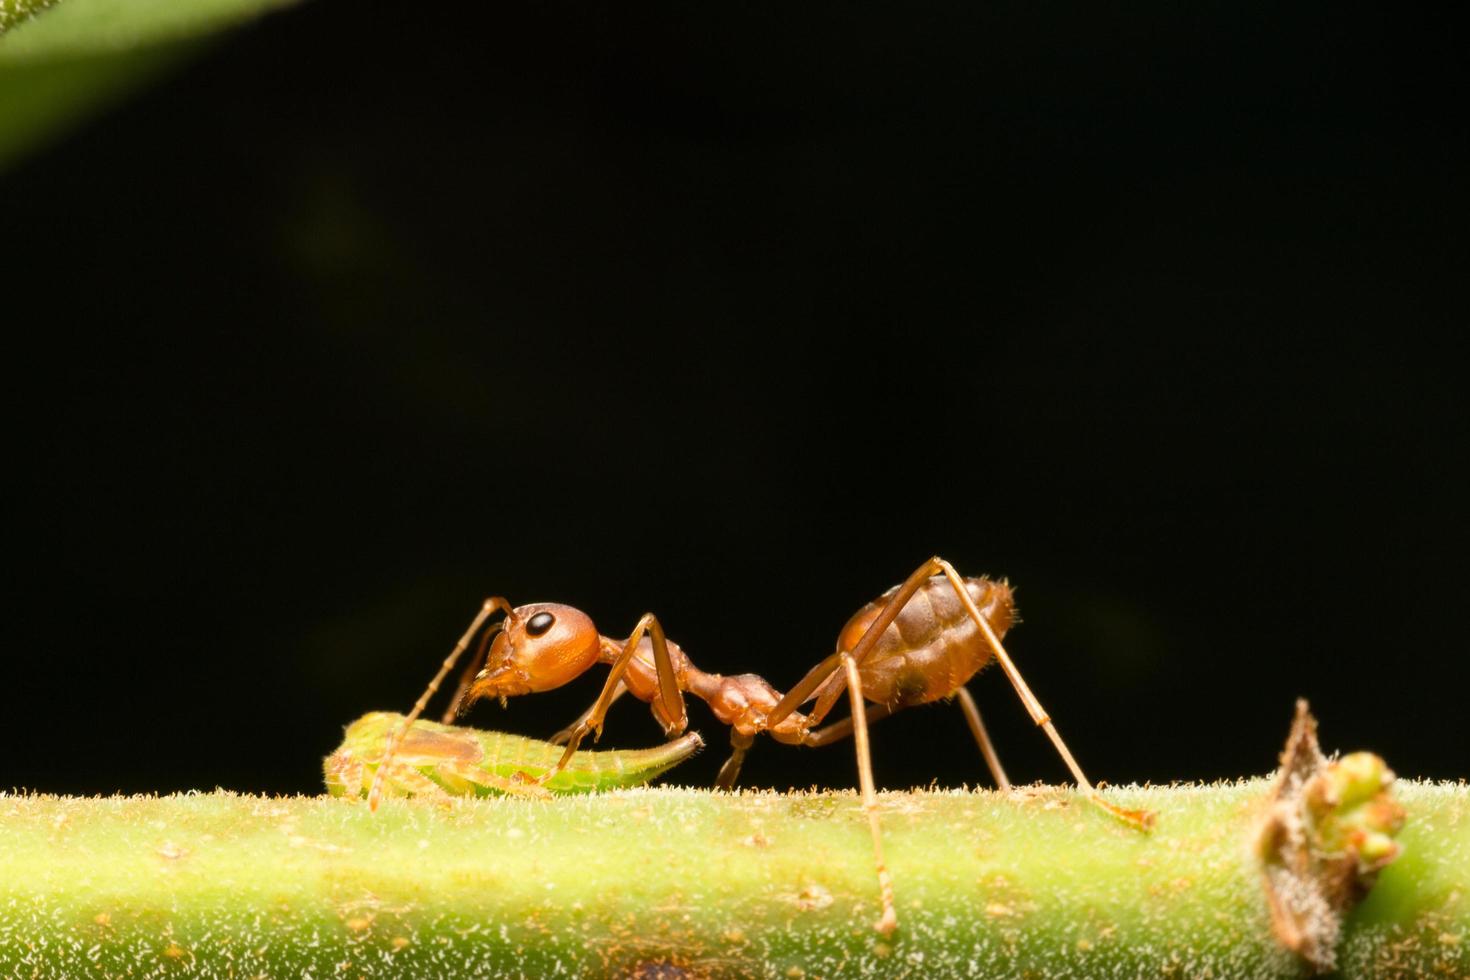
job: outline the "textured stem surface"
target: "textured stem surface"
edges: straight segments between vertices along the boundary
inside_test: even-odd
[[[883,829],[897,894],[899,931],[885,939],[870,928],[878,909],[871,845],[855,794],[714,793],[662,787],[546,801],[517,799],[387,800],[375,816],[360,802],[328,798],[262,798],[222,793],[155,798],[0,797],[0,973],[6,976],[253,977],[557,975],[758,976],[1300,976],[1303,966],[1273,938],[1253,841],[1270,784],[1254,780],[1216,786],[1112,790],[1114,801],[1159,812],[1157,830],[1140,835],[1063,790],[889,793],[881,796]],[[1347,921],[1337,960],[1344,976],[1465,975],[1470,969],[1470,804],[1465,787],[1399,781],[1396,792],[1408,815],[1397,859]]]

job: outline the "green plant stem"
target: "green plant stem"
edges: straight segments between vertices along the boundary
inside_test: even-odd
[[[360,802],[326,798],[264,798],[221,793],[153,798],[0,797],[0,972],[7,976],[378,976],[597,975],[680,968],[699,976],[1036,976],[1298,976],[1302,964],[1273,939],[1252,839],[1269,783],[1252,780],[1215,786],[1112,790],[1114,802],[1158,811],[1158,828],[1149,835],[1127,829],[1065,791],[892,793],[881,796],[885,843],[897,890],[900,930],[886,940],[870,928],[878,909],[871,846],[854,794],[715,793],[666,787],[543,801],[515,799],[387,800],[376,815]],[[1348,920],[1338,955],[1343,976],[1465,975],[1470,961],[1470,798],[1465,787],[1400,781],[1397,794],[1408,813],[1401,856]]]

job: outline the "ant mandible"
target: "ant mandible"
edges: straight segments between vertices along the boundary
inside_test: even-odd
[[[646,612],[623,642],[599,634],[590,617],[569,605],[542,603],[513,607],[502,597],[488,599],[400,726],[390,736],[368,799],[376,810],[382,774],[408,727],[418,718],[450,670],[478,635],[478,645],[444,717],[446,724],[480,698],[516,696],[559,688],[600,662],[612,667],[595,704],[556,739],[566,743],[565,754],[541,782],[561,772],[589,731],[598,740],[609,705],[626,691],[646,702],[670,739],[687,729],[684,692],[703,699],[720,722],[731,727],[732,755],[719,772],[717,788],[734,786],[745,754],[762,731],[785,744],[822,746],[851,735],[854,739],[863,804],[872,837],[883,912],[875,927],[886,935],[896,927],[892,882],[884,860],[868,740],[868,725],[906,707],[956,697],[999,789],[1010,786],[965,683],[993,659],[1000,664],[1035,724],[1044,730],[1087,798],[1110,814],[1143,830],[1152,825],[1153,813],[1116,807],[1099,797],[999,640],[1017,619],[1009,584],[984,577],[965,578],[937,555],[918,567],[907,579],[858,611],[841,630],[835,650],[783,696],[758,674],[720,675],[699,671],[677,645],[667,640],[656,616]],[[852,717],[825,727],[818,727],[846,690]],[[499,610],[505,618],[487,631],[485,624]],[[815,699],[814,707],[805,715],[796,709]]]

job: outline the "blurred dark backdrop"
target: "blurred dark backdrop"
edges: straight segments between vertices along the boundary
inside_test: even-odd
[[[9,588],[0,707],[10,724],[0,784],[72,793],[210,788],[313,792],[342,725],[369,708],[407,708],[485,595],[575,603],[616,636],[651,609],[702,667],[795,683],[855,609],[937,551],[968,572],[1010,576],[1025,619],[1008,646],[1090,773],[1114,782],[1235,776],[1269,769],[1298,694],[1313,699],[1329,747],[1374,747],[1405,775],[1465,776],[1466,413],[1462,362],[1448,338],[1465,324],[1467,142],[1462,31],[1411,9],[1171,4],[1119,11],[1023,5],[785,6],[767,10],[523,4],[471,25],[456,13],[318,0],[238,33],[180,74],[0,178],[8,384]],[[956,710],[938,705],[888,720],[874,735],[878,778],[885,786],[982,780],[984,769]],[[996,671],[973,682],[1014,777],[1058,781],[1065,773]],[[852,785],[850,749],[801,750],[763,743],[746,764],[748,785]],[[605,674],[558,693],[475,711],[474,723],[546,736],[592,700]],[[604,746],[652,745],[659,729],[631,699],[613,711]],[[698,704],[691,719],[716,747],[680,772],[707,785],[723,756],[725,734]]]

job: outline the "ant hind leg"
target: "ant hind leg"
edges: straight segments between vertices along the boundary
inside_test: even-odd
[[[1006,792],[1010,790],[1011,784],[1001,764],[995,749],[986,729],[975,701],[966,687],[962,686],[955,691],[956,698],[966,719],[967,723],[988,766],[999,791]]]
[[[1111,815],[1142,830],[1150,829],[1156,816],[1150,811],[1124,809],[1107,802],[1098,794],[1061,738],[1048,713],[1044,710],[1001,643],[990,624],[976,606],[965,585],[965,581],[950,563],[936,556],[925,567],[934,567],[947,578],[964,608],[986,639],[994,658],[1000,665],[1035,724],[1043,729],[1089,801]]]

